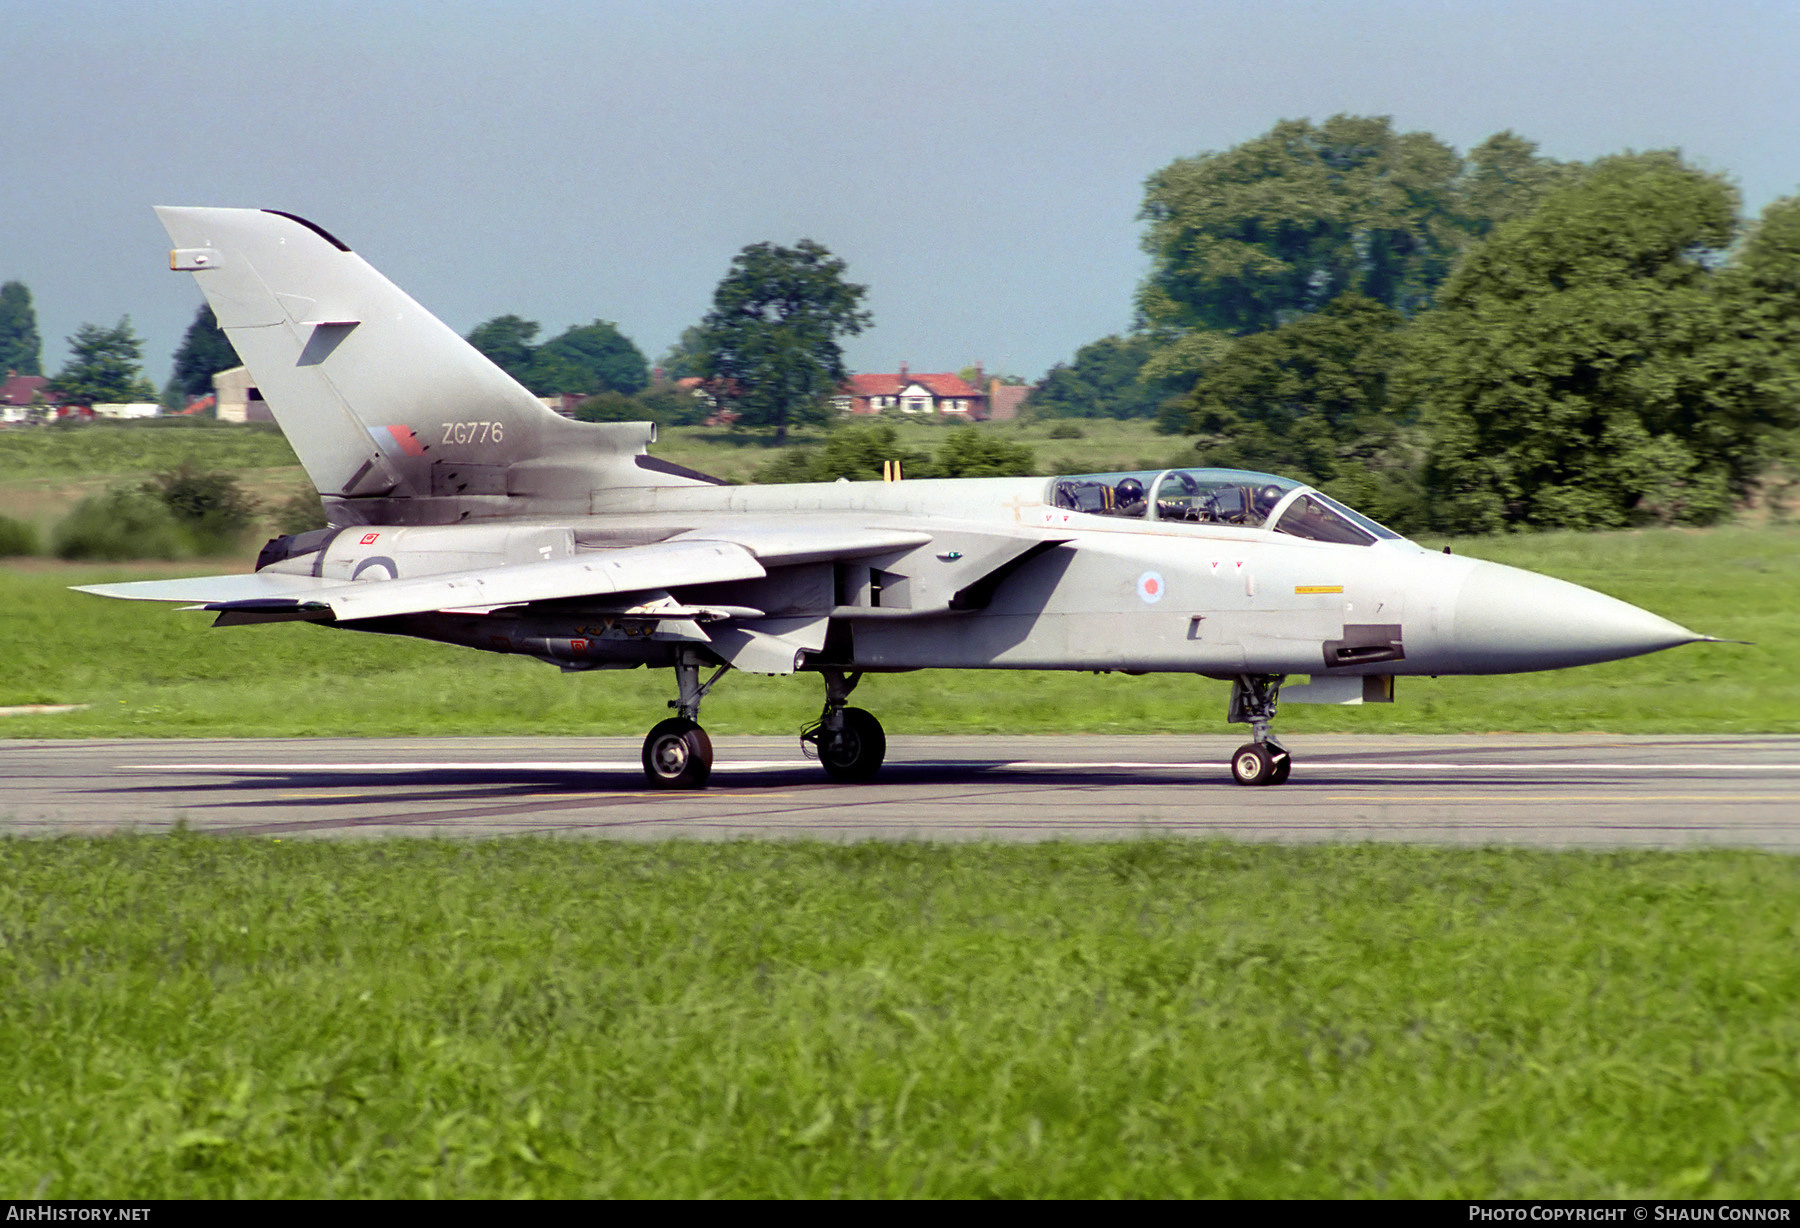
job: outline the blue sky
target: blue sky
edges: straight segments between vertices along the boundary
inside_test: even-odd
[[[1800,186],[1800,4],[1726,0],[1643,3],[1441,0],[1077,3],[965,0],[490,3],[1,0],[0,280],[22,279],[34,294],[50,372],[62,365],[74,329],[129,314],[146,344],[146,371],[159,386],[200,297],[190,278],[170,273],[152,204],[261,206],[301,213],[333,231],[460,332],[506,311],[542,322],[545,336],[598,317],[614,321],[653,359],[703,314],[734,253],[749,242],[816,239],[848,262],[851,279],[868,285],[875,326],[847,346],[856,370],[952,369],[974,362],[1034,378],[1088,341],[1130,326],[1132,291],[1146,268],[1135,218],[1145,177],[1176,157],[1233,146],[1287,118],[1376,113],[1464,148],[1509,127],[1561,159],[1670,146],[1738,183],[1750,214]]]

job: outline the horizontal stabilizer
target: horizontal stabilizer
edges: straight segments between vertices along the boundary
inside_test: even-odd
[[[324,589],[336,586],[337,582],[309,576],[265,571],[253,573],[75,586],[74,591],[116,599],[195,603],[247,602],[265,599],[288,598],[305,598]]]
[[[267,572],[244,575],[85,586],[77,591],[130,599],[199,602],[216,611],[252,616],[228,621],[273,621],[272,615],[290,612],[301,617],[330,617],[340,622],[451,610],[487,609],[543,601],[574,599],[764,577],[766,569],[744,548],[722,542],[673,542],[585,553],[565,558],[422,577],[348,583]]]

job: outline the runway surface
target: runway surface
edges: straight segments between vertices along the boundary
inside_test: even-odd
[[[653,792],[642,784],[638,738],[0,741],[0,834],[35,835],[168,830],[180,821],[195,830],[274,838],[547,835],[641,840],[676,837],[963,840],[1128,839],[1159,836],[1296,841],[1362,841],[1600,847],[1736,846],[1800,852],[1800,737],[1442,736],[1319,735],[1288,739],[1296,761],[1289,784],[1271,788],[1236,787],[1225,766],[1236,737],[895,737],[880,777],[868,785],[836,785],[787,738],[720,737],[712,788],[696,792]]]

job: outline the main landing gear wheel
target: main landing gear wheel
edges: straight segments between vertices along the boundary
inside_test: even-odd
[[[886,745],[884,730],[875,716],[860,708],[843,708],[842,713],[842,728],[834,733],[823,728],[818,731],[818,746],[820,763],[828,774],[836,780],[847,782],[864,782],[874,777],[884,760]]]
[[[826,702],[819,720],[801,730],[802,749],[810,756],[815,754],[828,775],[839,782],[860,783],[873,779],[885,758],[886,740],[882,725],[869,711],[846,706],[846,701],[861,679],[862,673],[824,667],[820,672],[826,686]]]
[[[1287,780],[1291,766],[1291,757],[1287,751],[1274,744],[1265,742],[1245,744],[1234,753],[1231,763],[1233,777],[1238,784],[1247,786],[1278,785]]]
[[[707,786],[712,766],[713,752],[709,737],[697,723],[689,719],[677,717],[662,721],[651,730],[643,744],[642,761],[648,782],[652,787],[670,789],[698,789]]]

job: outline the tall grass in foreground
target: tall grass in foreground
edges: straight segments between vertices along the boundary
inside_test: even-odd
[[[775,1196],[1786,1197],[1800,1180],[1799,862],[1755,853],[1580,853],[1170,844],[992,846],[391,842],[377,844],[250,842],[183,836],[0,842],[0,1197]]]

